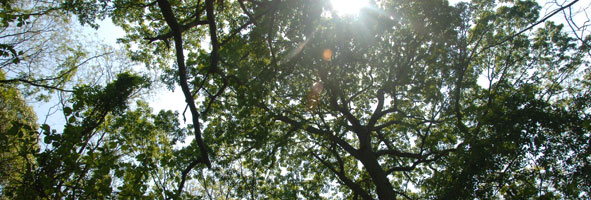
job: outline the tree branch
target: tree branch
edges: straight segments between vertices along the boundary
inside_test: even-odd
[[[219,58],[218,53],[220,45],[219,44],[216,32],[216,23],[214,13],[213,0],[207,0],[205,1],[206,7],[206,15],[209,26],[209,31],[212,48],[210,56],[210,64],[209,71],[208,73],[212,72],[216,72],[219,71],[217,67]]]
[[[227,42],[229,42],[231,38],[232,38],[237,34],[244,29],[249,25],[254,23],[257,20],[272,10],[273,10],[277,7],[276,6],[275,4],[274,6],[264,11],[260,14],[256,16],[253,18],[249,18],[249,21],[242,25],[236,29],[233,30],[228,36],[224,38],[220,44],[220,46],[224,46]]]
[[[254,20],[253,19],[252,15],[248,11],[245,6],[243,0],[238,0],[240,7],[247,16],[248,16],[250,20]]]
[[[201,155],[192,161],[188,167],[183,170],[182,178],[175,196],[178,198],[182,192],[187,174],[199,163],[203,163],[209,168],[211,168],[211,163],[208,156],[206,144],[203,142],[201,130],[200,129],[199,114],[195,105],[195,102],[188,86],[187,75],[183,50],[182,28],[178,23],[175,17],[170,4],[167,0],[158,0],[158,4],[165,19],[173,34],[175,45],[177,61],[177,64],[179,68],[179,75],[180,79],[179,83],[191,112],[194,126],[195,138],[199,147]]]
[[[509,36],[497,43],[487,46],[480,51],[478,52],[482,52],[486,50],[511,40],[515,37],[525,32],[542,23],[546,21],[553,16],[567,8],[571,7],[573,5],[579,1],[580,0],[575,0],[565,6],[562,6],[551,13],[547,15],[543,18],[514,34],[510,36]]]
[[[180,26],[181,32],[183,32],[199,25],[204,25],[209,23],[206,21],[196,19],[186,24]],[[171,31],[157,36],[155,37],[146,37],[143,39],[148,40],[148,43],[151,43],[155,41],[161,40],[165,40],[173,37],[173,31]]]
[[[389,149],[387,150],[380,150],[376,152],[376,156],[391,155],[401,157],[413,158],[420,159],[424,158],[427,155],[425,155],[418,153],[403,152],[398,150],[393,149]]]
[[[377,95],[378,103],[376,107],[376,108],[371,116],[369,121],[367,125],[367,126],[370,130],[376,123],[381,116],[383,116],[382,111],[384,104],[384,92],[381,88],[377,91]]]
[[[317,160],[331,171],[348,187],[356,194],[360,195],[363,199],[369,200],[373,199],[360,185],[354,182],[350,179],[348,178],[344,172],[345,171],[338,171],[327,161],[321,158],[320,156],[313,152],[311,152],[312,156],[317,159]]]
[[[305,126],[304,130],[308,132],[322,136],[324,135],[327,136],[332,141],[336,143],[353,156],[359,159],[360,155],[357,149],[356,149],[347,142],[335,135],[327,131],[325,131],[315,128],[311,126]],[[274,119],[275,117],[275,119],[291,125],[294,126],[303,127],[304,123],[302,122],[298,122],[283,115],[271,114]],[[272,113],[268,108],[261,106],[267,112]]]
[[[0,80],[0,84],[8,84],[18,82],[22,82],[30,85],[47,89],[60,91],[63,92],[75,92],[72,90],[64,89],[54,86],[50,85],[46,85],[37,83],[35,83],[39,81],[35,80],[17,79],[10,79],[8,80]]]

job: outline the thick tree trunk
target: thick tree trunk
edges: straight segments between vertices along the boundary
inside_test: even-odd
[[[361,153],[360,160],[366,169],[373,181],[376,186],[377,193],[380,200],[392,200],[396,199],[396,195],[391,184],[388,179],[386,173],[383,169],[378,163],[376,155],[372,151],[368,149],[364,149]]]

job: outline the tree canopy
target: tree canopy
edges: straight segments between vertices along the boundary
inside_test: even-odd
[[[109,18],[127,33],[120,41],[130,59],[160,75],[156,78],[133,72],[127,63],[119,63],[124,70],[103,82],[78,80],[76,84],[67,85],[84,60],[104,56],[100,52],[94,57],[70,47],[68,64],[57,64],[57,74],[13,72],[21,63],[32,61],[25,53],[17,52],[19,45],[0,40],[3,64],[0,69],[2,150],[0,190],[3,198],[30,199],[80,198],[85,199],[123,198],[144,199],[545,199],[584,199],[591,193],[591,39],[586,23],[577,24],[572,9],[589,5],[575,0],[557,4],[545,15],[543,6],[532,0],[499,1],[477,0],[450,5],[447,0],[375,0],[362,7],[358,13],[340,14],[334,1],[304,0],[56,0],[45,3],[41,13],[17,1],[2,1],[2,27],[6,30],[37,22],[29,19],[30,12],[41,16],[53,14],[68,20],[75,16],[80,24],[98,28],[98,20]],[[31,112],[16,89],[30,87],[68,94],[60,104],[66,123],[60,132],[46,124],[37,125]],[[142,97],[142,91],[153,90],[160,84],[172,89],[179,87],[187,104],[185,110],[153,111]],[[566,20],[564,24],[547,20],[562,14]]]

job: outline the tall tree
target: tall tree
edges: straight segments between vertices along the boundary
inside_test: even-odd
[[[93,24],[96,17],[109,16],[129,34],[120,40],[132,50],[131,56],[136,60],[145,62],[147,66],[161,68],[164,72],[162,81],[172,88],[180,86],[187,104],[187,109],[182,113],[185,120],[185,113],[188,109],[193,129],[191,133],[195,136],[194,142],[180,151],[194,152],[196,154],[182,154],[191,158],[181,157],[170,158],[181,161],[180,177],[178,181],[175,196],[180,197],[183,193],[185,183],[191,176],[194,169],[199,169],[205,166],[211,169],[210,148],[202,138],[202,120],[207,122],[207,118],[214,102],[219,101],[230,86],[240,82],[239,78],[234,75],[227,75],[229,70],[235,70],[234,66],[229,66],[223,63],[219,56],[220,52],[223,48],[234,48],[230,41],[238,39],[242,31],[246,31],[264,14],[274,9],[278,2],[229,2],[208,0],[204,1],[189,1],[185,2],[177,1],[161,0],[157,1],[115,1],[111,4],[104,1],[67,1],[65,6],[77,14],[82,23]],[[209,40],[208,46],[201,43],[204,38]],[[254,9],[258,12],[254,17],[250,14]],[[136,49],[132,48],[134,44],[140,47]],[[151,21],[149,27],[144,23]],[[169,48],[174,44],[174,49]],[[174,63],[171,67],[170,62]]]
[[[285,2],[278,12],[264,16],[246,37],[250,51],[245,51],[235,63],[236,77],[245,77],[217,106],[219,113],[205,133],[238,149],[219,147],[221,154],[252,153],[266,166],[279,165],[272,180],[282,175],[282,168],[299,175],[280,182],[298,182],[292,189],[292,196],[309,195],[309,186],[323,182],[328,187],[333,180],[341,183],[337,190],[352,198],[374,199],[419,198],[486,198],[580,197],[590,188],[585,173],[589,167],[589,113],[586,104],[588,91],[587,46],[563,32],[562,26],[547,22],[545,26],[531,29],[548,18],[539,18],[540,7],[533,1],[504,2],[476,1],[451,7],[444,1],[379,1],[356,17],[339,16],[331,12],[327,2]],[[229,48],[221,57],[228,58],[241,51]],[[329,171],[332,177],[322,177]]]

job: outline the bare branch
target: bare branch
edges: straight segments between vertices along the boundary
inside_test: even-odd
[[[63,92],[75,92],[72,90],[65,89],[50,85],[46,85],[37,83],[39,81],[34,80],[18,79],[11,79],[9,80],[0,80],[0,83],[3,84],[8,84],[18,82],[22,82],[30,85],[47,89],[60,91]]]

